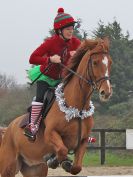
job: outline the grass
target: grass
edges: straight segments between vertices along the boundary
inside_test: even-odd
[[[106,152],[105,160],[105,164],[103,165],[110,166],[133,166],[133,155],[127,155],[119,154],[112,152]],[[88,153],[87,151],[83,159],[83,166],[100,166],[101,164],[100,153],[92,151],[89,151]],[[73,160],[73,156],[69,156],[72,158]]]
[[[133,166],[133,156],[129,155],[115,154],[117,153],[110,152],[106,152],[105,159],[105,165],[112,166]],[[97,166],[101,165],[100,162],[101,161],[100,158],[100,153],[96,152],[95,153],[91,151],[87,152],[86,153],[83,160],[83,165],[86,166]]]

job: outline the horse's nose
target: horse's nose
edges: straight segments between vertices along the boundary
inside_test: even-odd
[[[100,92],[101,96],[104,96],[105,95],[105,91],[103,90]]]
[[[109,92],[105,92],[103,89],[100,93],[100,95],[106,99],[110,97],[110,93]]]

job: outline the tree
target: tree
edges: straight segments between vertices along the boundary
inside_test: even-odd
[[[97,38],[98,37],[102,38],[108,35],[111,41],[110,53],[112,57],[113,61],[113,63],[111,75],[111,79],[114,86],[113,91],[113,96],[110,102],[103,107],[101,108],[105,108],[104,111],[105,113],[105,109],[108,110],[110,109],[108,108],[113,106],[112,105],[116,104],[117,106],[123,102],[128,102],[130,98],[129,99],[128,93],[129,95],[129,91],[131,91],[133,87],[133,64],[132,60],[133,56],[133,40],[129,40],[129,31],[125,36],[122,32],[122,30],[119,23],[115,20],[114,19],[113,23],[108,23],[108,25],[103,25],[105,24],[101,21],[98,23],[98,27],[93,32],[93,37]],[[99,111],[101,109],[100,107]]]
[[[3,89],[14,87],[16,85],[16,81],[13,76],[7,76],[4,74],[0,74],[0,88],[4,88]]]
[[[129,37],[129,33],[127,31],[127,35],[125,37],[122,33],[122,30],[119,23],[115,20],[114,19],[113,23],[108,23],[108,25],[104,25],[104,23],[100,20],[98,23],[98,28],[97,26],[96,30],[93,31],[93,36],[96,37],[102,38],[106,36],[108,36],[112,41],[113,39],[116,40],[122,39],[126,37],[127,38]]]
[[[9,76],[8,77],[4,74],[0,74],[0,97],[2,97],[7,93],[8,89],[16,87],[16,83],[17,84],[15,79],[13,78],[15,77]]]

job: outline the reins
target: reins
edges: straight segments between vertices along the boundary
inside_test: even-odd
[[[106,80],[110,80],[110,78],[106,76],[104,77],[102,77],[97,80],[93,79],[95,78],[94,75],[92,65],[92,60],[91,55],[88,63],[88,72],[89,78],[87,79],[84,77],[80,75],[80,74],[69,68],[62,63],[64,61],[64,52],[66,52],[65,48],[64,51],[62,52],[61,61],[62,61],[60,64],[59,62],[59,66],[64,68],[70,72],[63,81],[65,85],[68,83],[67,80],[67,78],[72,76],[72,74],[78,77],[78,78],[86,83],[92,87],[92,89],[88,96],[87,97],[83,96],[85,97],[83,105],[81,111],[80,111],[82,115],[82,111],[86,103],[86,100],[92,95],[93,91],[97,89],[98,90],[99,90],[102,84],[102,82],[99,88],[98,87],[98,83],[102,81],[104,82]],[[82,121],[80,117],[76,117],[78,118],[78,141],[76,146],[74,150],[72,151],[74,152],[69,151],[69,154],[74,154],[77,149],[79,148],[81,141],[81,135],[82,127],[81,125]],[[40,78],[42,74],[44,74],[49,71],[50,68],[53,63],[50,62],[46,69],[41,73],[40,74],[30,85],[32,85]],[[41,112],[42,114],[42,111]]]

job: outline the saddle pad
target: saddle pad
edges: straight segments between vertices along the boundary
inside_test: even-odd
[[[29,124],[29,113],[25,113],[27,114],[23,115],[23,118],[19,125],[20,128],[24,128],[25,126]]]

